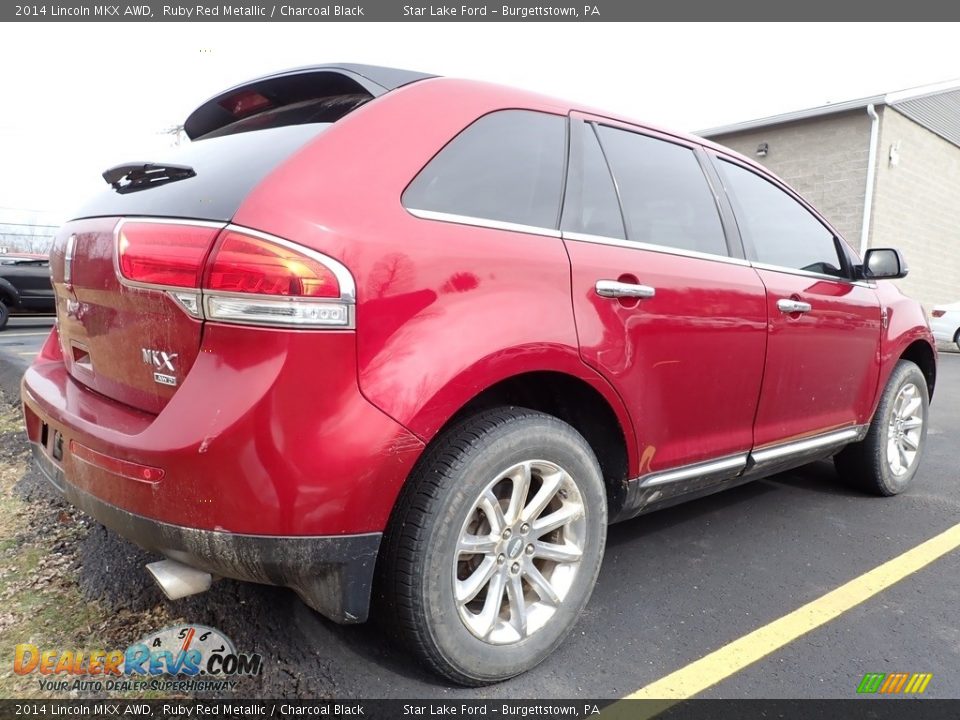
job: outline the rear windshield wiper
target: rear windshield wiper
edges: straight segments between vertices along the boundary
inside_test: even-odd
[[[118,193],[129,193],[172,182],[196,176],[195,170],[191,167],[182,165],[142,162],[135,162],[118,165],[107,170],[102,174],[103,178]]]

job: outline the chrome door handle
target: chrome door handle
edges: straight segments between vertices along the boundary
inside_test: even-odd
[[[607,298],[641,298],[639,299],[651,298],[655,296],[655,288],[646,285],[626,283],[610,280],[598,280],[595,285],[595,290],[597,295]]]
[[[810,312],[812,308],[811,304],[806,302],[789,299],[781,299],[777,301],[778,309],[785,314]]]

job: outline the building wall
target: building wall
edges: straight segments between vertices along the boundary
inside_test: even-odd
[[[929,310],[932,305],[960,301],[960,148],[888,107],[881,108],[880,140],[878,146],[876,180],[871,222],[870,247],[897,247],[903,251],[910,269],[908,277],[898,283],[903,291],[922,302]],[[898,144],[896,166],[890,162],[890,148]]]
[[[834,115],[829,115],[732,134],[712,136],[711,139],[761,163],[784,180],[828,219],[853,248],[858,249],[861,230],[870,134],[870,118],[863,109]],[[758,144],[768,143],[768,153],[764,158],[756,155]]]

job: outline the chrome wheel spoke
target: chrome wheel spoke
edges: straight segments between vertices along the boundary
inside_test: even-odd
[[[512,524],[517,522],[526,503],[531,481],[531,476],[532,472],[531,463],[525,462],[520,465],[517,470],[510,478],[513,480],[509,504],[505,515],[507,523]]]
[[[540,596],[541,600],[555,607],[560,604],[560,599],[552,585],[534,565],[529,564],[524,572],[527,580],[538,595]]]
[[[492,535],[499,535],[503,532],[507,525],[499,500],[489,488],[484,494],[480,500],[479,507],[486,517],[490,526]]]
[[[922,401],[919,397],[915,397],[904,403],[903,409],[899,414],[900,418],[906,418],[915,416],[922,405]]]
[[[459,541],[457,550],[460,555],[486,555],[496,553],[498,539],[492,536],[464,535]]]
[[[536,494],[523,510],[521,514],[521,519],[529,523],[540,515],[557,493],[564,479],[564,474],[561,470],[541,476],[541,485]]]
[[[572,544],[560,544],[538,541],[534,543],[534,557],[561,563],[565,563],[578,562],[582,556],[582,552],[579,548]]]
[[[899,461],[901,468],[905,469],[910,465],[906,450],[902,444],[898,443],[897,448],[899,455]]]
[[[898,445],[895,439],[891,439],[887,445],[887,461],[892,471],[896,474],[900,474],[902,468],[899,456],[899,450]]]
[[[527,608],[524,596],[523,583],[520,575],[513,575],[507,587],[508,596],[510,611],[510,623],[520,636],[523,637],[527,635]]]
[[[923,420],[920,417],[914,416],[903,421],[902,425],[902,429],[909,430],[921,428],[923,424]]]
[[[506,582],[503,573],[496,573],[491,580],[489,586],[482,610],[477,619],[480,632],[482,637],[487,637],[495,627],[500,614]]]
[[[537,537],[539,537],[562,527],[582,516],[582,507],[578,505],[564,504],[561,508],[545,516],[538,518],[532,525],[533,534]]]
[[[456,581],[455,595],[457,602],[463,604],[468,603],[475,598],[487,583],[489,583],[497,570],[497,564],[495,558],[487,556],[467,579]]]
[[[915,451],[919,448],[919,440],[914,438],[909,433],[905,433],[902,437],[902,444],[906,446]]]

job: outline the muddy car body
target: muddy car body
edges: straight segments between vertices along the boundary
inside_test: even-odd
[[[484,683],[512,676],[539,662],[564,638],[588,598],[601,561],[606,524],[835,454],[843,475],[880,494],[901,492],[916,473],[936,371],[936,354],[921,308],[885,280],[907,272],[899,253],[881,249],[860,260],[818,213],[761,166],[710,143],[519,90],[364,66],[323,66],[262,78],[224,92],[194,111],[184,127],[194,140],[168,161],[129,163],[104,173],[110,186],[59,231],[51,257],[59,323],[22,382],[26,424],[37,461],[69,500],[122,535],[175,561],[172,569],[218,575],[292,587],[313,608],[339,622],[363,622],[374,594],[395,628],[431,667],[460,683]]]

